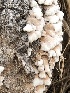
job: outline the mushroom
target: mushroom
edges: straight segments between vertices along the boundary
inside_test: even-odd
[[[55,62],[58,62],[59,60],[59,56],[55,56],[57,57],[54,57]]]
[[[62,11],[58,11],[56,15],[57,15],[62,22],[64,14]]]
[[[31,32],[36,30],[36,26],[35,26],[32,24],[27,24],[23,29],[24,31]]]
[[[37,7],[38,5],[36,1],[34,0],[30,0],[30,6],[33,7]]]
[[[49,16],[52,15],[52,16],[58,12],[60,8],[59,5],[54,5],[53,3],[53,5],[45,7],[45,11],[46,9],[45,14],[45,15]]]
[[[44,1],[46,0],[37,0],[39,4],[44,4]]]
[[[53,50],[52,50],[48,51],[49,58],[50,57],[56,56],[56,52]]]
[[[36,75],[33,81],[33,86],[35,87],[39,85],[43,85],[43,80],[38,77],[38,75]]]
[[[54,29],[55,29],[55,32],[61,31],[62,29],[62,21],[58,21],[56,24],[52,24]]]
[[[42,78],[46,78],[46,74],[45,71],[43,71],[39,73],[39,77]]]
[[[57,15],[54,15],[50,16],[45,16],[45,21],[53,24],[54,22],[54,24],[58,22],[59,21],[59,17]]]
[[[44,5],[52,5],[53,1],[54,0],[45,0],[44,3]]]
[[[60,32],[56,32],[56,33],[58,36],[62,36],[63,34],[62,30],[58,31]]]
[[[43,15],[40,7],[39,6],[37,7],[33,7],[32,10],[34,15],[37,19],[41,19]]]
[[[30,24],[34,24],[32,25],[39,26],[40,24],[40,20],[37,19],[37,18],[29,16],[27,19],[27,23]]]
[[[63,37],[61,36],[56,35],[54,38],[48,35],[44,36],[46,37],[41,37],[41,50],[46,51],[50,51],[48,50],[52,49],[62,41],[63,41]],[[53,45],[52,43],[53,41]]]
[[[43,79],[45,85],[50,85],[51,84],[51,80],[48,76],[47,74],[45,79]]]
[[[48,31],[49,32],[48,30],[54,31],[54,28],[52,24],[50,23],[46,23],[44,27],[44,31]]]
[[[33,32],[28,33],[28,39],[30,43],[31,41],[31,43],[36,40],[38,39],[36,33],[32,31]]]
[[[41,59],[37,61],[37,66],[42,66],[43,64],[43,60]]]
[[[43,93],[45,90],[45,85],[38,85],[35,89],[35,93]]]
[[[44,65],[42,65],[38,67],[38,71],[41,71],[39,72],[44,71]]]

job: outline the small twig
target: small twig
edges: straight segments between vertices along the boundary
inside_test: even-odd
[[[63,55],[67,48],[70,43],[70,42],[69,40],[66,46],[63,51],[62,55]]]
[[[52,84],[54,84],[64,81],[66,79],[70,78],[70,76],[67,76],[58,81],[52,82]]]

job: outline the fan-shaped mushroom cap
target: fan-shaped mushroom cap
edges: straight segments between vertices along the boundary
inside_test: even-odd
[[[54,30],[54,28],[52,24],[50,23],[46,23],[44,27],[44,31],[51,30],[55,31]]]
[[[45,92],[45,85],[40,85],[35,88],[35,93],[43,93],[44,90]]]
[[[32,24],[26,24],[26,25],[23,29],[24,31],[31,32],[36,30],[36,26],[35,26]]]
[[[58,13],[56,14],[62,22],[64,14],[62,11],[58,11]]]
[[[34,0],[30,0],[30,6],[33,7],[37,7],[38,5],[36,1]]]
[[[28,39],[30,43],[31,41],[31,43],[36,40],[37,40],[37,36],[35,32],[31,31],[33,32],[28,33]]]
[[[39,4],[44,4],[44,1],[46,0],[37,0]]]
[[[33,86],[35,87],[39,85],[43,85],[43,80],[41,79],[37,76],[36,76],[33,81]]]
[[[53,3],[53,5],[45,7],[45,11],[46,9],[45,14],[46,15],[48,16],[56,14],[59,10],[60,9],[59,5],[54,5]]]
[[[51,57],[56,56],[56,52],[54,50],[50,50],[49,52],[48,50],[49,57]]]
[[[62,21],[58,21],[56,24],[52,24],[55,30],[55,32],[61,31],[62,29]]]
[[[46,74],[45,71],[43,71],[39,73],[39,77],[42,78],[46,78]]]
[[[29,16],[27,19],[27,22],[28,24],[32,24],[36,26],[40,25],[40,20],[37,19],[37,18]]]
[[[32,11],[34,15],[37,19],[41,19],[43,15],[40,7],[38,6],[39,7],[34,7],[33,6]]]
[[[45,0],[44,3],[44,5],[52,5],[53,1],[54,0]]]
[[[54,16],[45,16],[45,21],[53,24],[57,23],[59,21],[59,17],[56,15],[52,15]]]

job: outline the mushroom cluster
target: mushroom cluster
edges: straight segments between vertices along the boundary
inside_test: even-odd
[[[29,16],[27,18],[27,23],[25,27],[24,26],[23,30],[28,32],[28,39],[31,44],[34,40],[40,39],[41,48],[40,49],[36,55],[36,63],[35,61],[36,68],[34,68],[35,73],[35,77],[33,81],[33,85],[35,90],[35,93],[43,93],[45,90],[45,86],[47,86],[51,84],[52,78],[51,80],[52,74],[52,70],[54,69],[55,63],[59,61],[59,57],[61,56],[62,46],[63,37],[61,36],[63,36],[62,27],[62,22],[64,14],[61,10],[60,12],[60,8],[58,4],[58,0],[30,0],[30,4],[31,10],[29,10]],[[29,49],[29,56],[31,55],[31,51],[33,50]]]

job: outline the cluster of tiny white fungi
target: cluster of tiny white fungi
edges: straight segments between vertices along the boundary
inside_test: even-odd
[[[52,70],[54,69],[55,63],[59,61],[59,56],[61,56],[62,46],[63,37],[61,36],[63,35],[62,28],[62,22],[64,14],[61,10],[60,12],[60,8],[58,4],[58,0],[37,0],[37,2],[34,0],[30,0],[30,5],[32,9],[33,10],[29,10],[29,15],[27,19],[27,23],[25,27],[24,26],[23,30],[28,32],[28,38],[30,43],[31,43],[39,38],[40,38],[41,49],[40,50],[37,54],[36,56],[37,60],[36,59],[35,66],[36,64],[37,68],[38,69],[34,68],[35,72],[35,77],[33,81],[33,85],[35,89],[34,93],[42,93],[46,90],[45,89],[46,84],[47,86],[51,84]],[[43,10],[41,6],[41,5],[43,5]],[[44,11],[44,15],[43,13],[42,11]],[[30,52],[29,55],[31,54]]]
[[[52,70],[54,69],[55,63],[59,61],[59,57],[61,56],[62,46],[63,37],[61,36],[63,35],[62,28],[62,22],[64,14],[61,10],[60,12],[60,8],[58,4],[58,0],[30,0],[30,4],[31,10],[29,10],[29,14],[27,18],[27,23],[25,27],[24,26],[23,30],[28,32],[28,39],[31,44],[34,40],[40,39],[41,48],[36,55],[36,60],[35,64],[37,67],[38,68],[33,68],[35,73],[35,77],[33,81],[34,92],[37,93],[43,93],[45,90],[45,86],[49,86],[51,84],[52,78],[51,80],[52,74]],[[1,76],[1,73],[4,69],[4,67],[0,66],[0,87],[2,84],[2,80],[3,82],[4,77]],[[32,55],[31,54],[32,49],[30,47],[28,50],[28,56]],[[43,5],[43,9],[42,7],[41,5]]]

